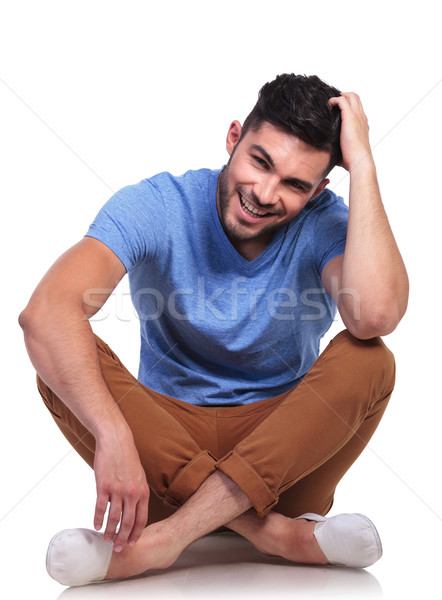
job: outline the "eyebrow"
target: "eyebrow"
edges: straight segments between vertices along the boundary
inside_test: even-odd
[[[258,152],[262,154],[262,155],[266,160],[272,168],[276,167],[272,158],[269,154],[262,146],[257,144],[253,144],[250,149]],[[293,185],[300,185],[304,187],[308,190],[311,190],[313,187],[313,183],[303,180],[299,178],[293,177],[294,178],[289,178],[285,180],[288,184]]]

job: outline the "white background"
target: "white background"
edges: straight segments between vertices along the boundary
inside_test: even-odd
[[[411,287],[409,310],[396,332],[385,339],[397,358],[397,386],[387,412],[369,447],[346,476],[338,491],[332,512],[366,512],[378,526],[384,543],[384,558],[368,570],[378,584],[357,587],[349,595],[392,599],[411,594],[429,598],[438,596],[442,505],[441,490],[440,291],[440,190],[442,90],[440,28],[436,1],[407,2],[291,1],[155,2],[131,0],[13,1],[0,3],[0,192],[2,211],[2,280],[1,303],[2,363],[0,542],[1,585],[11,598],[42,597],[56,599],[64,589],[45,574],[44,557],[49,538],[62,527],[92,527],[94,499],[94,476],[62,438],[39,399],[16,317],[44,272],[60,254],[81,238],[101,205],[119,188],[166,169],[177,175],[190,168],[217,168],[226,162],[225,135],[232,119],[245,120],[262,84],[282,72],[316,74],[340,89],[360,93],[370,124],[370,134],[385,206],[409,272]],[[123,319],[109,318],[94,325],[134,373],[137,368],[138,326],[124,295],[128,286],[123,281],[119,302],[124,302]],[[142,580],[143,588],[106,587],[107,597],[145,597],[183,597],[183,587],[171,585],[172,577]],[[236,579],[225,581],[215,569],[209,594],[256,595],[265,588],[236,570]],[[313,582],[317,570],[309,570],[304,587],[289,582],[277,592],[284,597],[311,597],[319,593]],[[348,597],[352,575],[347,571],[339,573],[340,580],[320,589],[321,597]],[[348,178],[342,169],[334,169],[331,188],[347,197]],[[82,598],[105,594],[101,585],[68,592]],[[190,591],[193,571],[185,571]]]

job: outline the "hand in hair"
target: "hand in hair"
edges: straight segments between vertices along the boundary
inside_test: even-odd
[[[329,98],[329,102],[331,106],[338,106],[341,111],[341,117],[342,121],[340,139],[342,155],[342,160],[339,165],[350,171],[358,165],[367,160],[372,161],[371,149],[369,139],[369,128],[368,121],[363,109],[361,101],[358,95],[352,92],[347,93],[342,93],[341,96]]]

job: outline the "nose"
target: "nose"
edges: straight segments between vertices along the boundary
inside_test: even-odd
[[[279,198],[278,193],[278,188],[276,178],[269,176],[262,177],[259,182],[255,183],[253,187],[253,191],[257,199],[261,205],[266,206],[272,206],[277,203]]]

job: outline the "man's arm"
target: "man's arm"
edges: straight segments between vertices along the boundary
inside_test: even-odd
[[[331,105],[338,105],[341,111],[342,121],[341,135],[342,165],[350,174],[349,219],[345,253],[327,262],[322,273],[323,285],[335,300],[344,323],[354,336],[363,339],[390,334],[395,329],[405,312],[408,300],[408,279],[405,267],[389,224],[380,195],[375,166],[369,143],[368,124],[359,97],[352,92],[329,100]]]
[[[102,376],[95,339],[88,319],[99,310],[125,273],[125,267],[109,248],[97,240],[86,237],[59,258],[40,282],[18,320],[24,331],[25,341],[30,358],[38,374],[95,437],[96,445],[94,469],[97,486],[97,499],[94,521],[95,529],[101,529],[108,501],[110,505],[105,538],[112,541],[121,516],[121,524],[114,548],[137,541],[147,522],[149,489],[129,427],[108,389]],[[100,293],[91,294],[91,290],[100,290]]]

